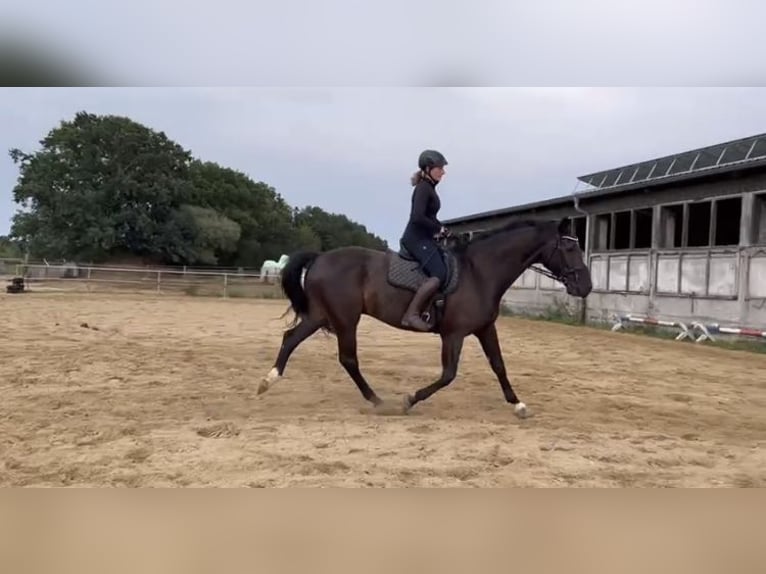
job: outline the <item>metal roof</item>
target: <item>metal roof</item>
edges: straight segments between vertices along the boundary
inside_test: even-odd
[[[766,166],[766,133],[756,135],[644,161],[581,176],[576,179],[590,187],[586,190],[577,192],[577,197],[581,199],[592,199],[637,189],[643,189],[714,175],[758,167]],[[524,212],[540,208],[570,204],[574,207],[574,193],[549,199],[506,208],[498,209],[445,220],[444,224],[455,224]]]
[[[697,176],[736,166],[738,168],[763,163],[766,159],[766,133],[700,148],[589,174],[576,178],[580,181],[599,190],[616,190],[638,185],[642,187],[662,183],[671,178],[683,175]]]

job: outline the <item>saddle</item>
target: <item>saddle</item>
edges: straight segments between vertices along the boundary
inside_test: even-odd
[[[389,250],[388,256],[389,260],[387,279],[392,286],[410,291],[414,294],[424,282],[428,279],[428,275],[424,272],[420,264],[406,248],[400,244],[399,252]],[[435,295],[424,306],[423,320],[430,325],[432,332],[436,330],[442,315],[447,296],[453,293],[457,287],[459,276],[459,269],[457,259],[452,251],[440,247],[436,255],[442,257],[445,263],[447,270],[446,280]]]

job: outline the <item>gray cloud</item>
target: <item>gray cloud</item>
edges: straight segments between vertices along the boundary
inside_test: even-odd
[[[579,174],[766,131],[766,90],[758,88],[461,88],[457,89],[415,88],[292,89],[286,88],[120,88],[4,89],[0,89],[0,231],[6,234],[15,207],[10,195],[18,173],[6,152],[13,146],[32,151],[46,132],[79,110],[125,115],[167,134],[199,157],[241,170],[274,186],[293,205],[313,204],[348,215],[394,244],[408,214],[410,194],[408,179],[422,147],[439,147],[451,163],[441,189],[444,218],[572,193]]]

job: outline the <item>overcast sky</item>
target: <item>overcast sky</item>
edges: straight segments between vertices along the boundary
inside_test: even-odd
[[[355,89],[223,88],[96,88],[28,89],[0,88],[0,235],[8,232],[15,206],[10,195],[19,172],[6,151],[13,146],[32,152],[48,131],[78,111],[124,115],[166,134],[197,156],[242,171],[275,187],[292,206],[316,205],[330,211],[344,213],[394,245],[407,219],[411,190],[408,181],[423,147],[439,148],[449,159],[448,173],[440,188],[443,219],[572,193],[578,175],[766,131],[766,88],[359,88]]]

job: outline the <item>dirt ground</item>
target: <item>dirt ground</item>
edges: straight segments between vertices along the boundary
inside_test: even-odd
[[[524,421],[515,417],[475,339],[466,341],[457,380],[403,417],[373,415],[337,360],[335,339],[318,333],[295,351],[284,377],[259,398],[256,387],[272,365],[287,318],[280,319],[286,302],[175,296],[30,293],[0,296],[3,333],[0,387],[0,486],[252,486],[496,486],[766,486],[766,355],[535,321],[500,318],[500,339],[513,385],[531,413]],[[366,318],[360,327],[360,358],[362,371],[381,397],[394,401],[437,378],[441,366],[437,336],[400,332]]]

